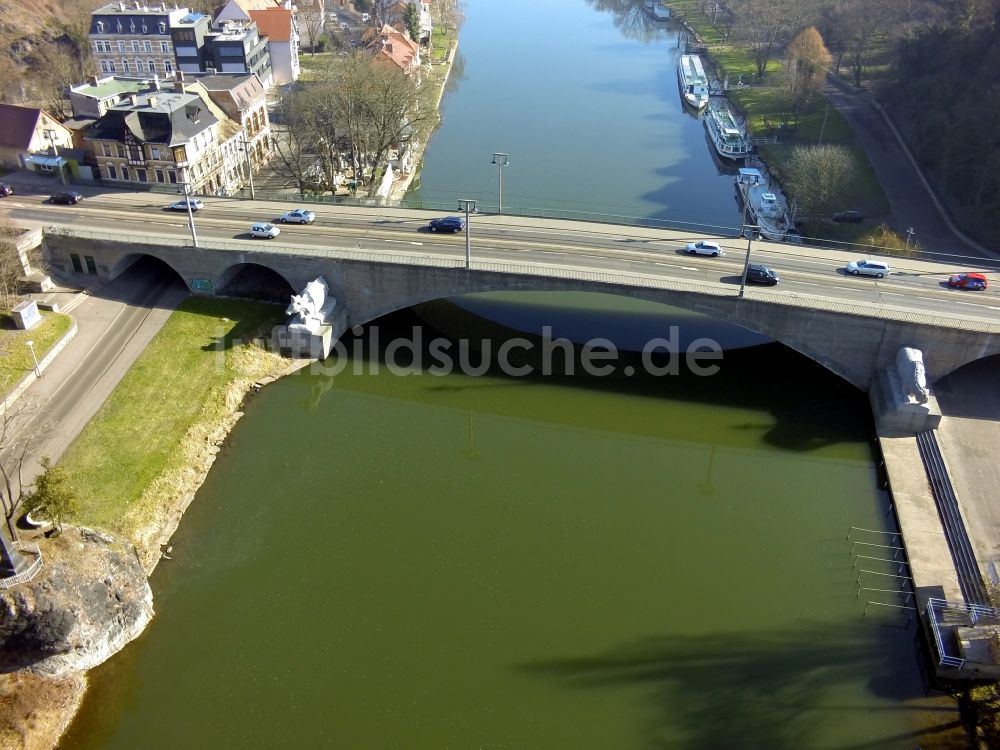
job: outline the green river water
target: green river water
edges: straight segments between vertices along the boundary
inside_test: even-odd
[[[896,611],[864,614],[846,537],[849,527],[885,528],[888,497],[879,490],[865,396],[778,344],[726,350],[718,375],[592,378],[402,375],[349,366],[335,376],[306,371],[279,381],[253,398],[174,538],[172,557],[153,574],[157,616],[142,638],[92,674],[92,689],[64,748],[290,747],[462,749],[831,748],[914,748],[914,732],[929,721],[916,655],[915,632]],[[675,324],[698,333],[694,317],[654,305],[619,304],[580,296],[563,303],[556,334],[569,333],[565,320],[600,318],[604,334],[621,341]],[[558,320],[527,298],[483,296],[471,301],[509,324]],[[453,335],[480,330],[483,321],[440,302],[420,312]],[[422,321],[406,311],[378,322],[383,343]]]

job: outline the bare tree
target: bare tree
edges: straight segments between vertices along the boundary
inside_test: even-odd
[[[308,41],[311,55],[315,55],[317,46],[323,33],[324,27],[324,15],[322,10],[316,0],[312,0],[310,5],[303,4],[297,15],[301,29],[305,32],[305,36]]]
[[[464,22],[464,6],[461,0],[440,0],[440,2],[436,2],[431,6],[436,14],[436,21],[445,29],[445,33],[451,31],[458,32]]]
[[[817,215],[826,214],[839,207],[837,203],[847,191],[847,185],[854,175],[855,167],[850,151],[845,146],[829,145],[796,147],[786,167],[786,186],[801,210],[808,214]]]
[[[3,218],[0,222],[0,311],[8,313],[18,301],[23,288],[26,271],[25,261],[17,247],[17,239],[22,232],[7,220]]]
[[[736,18],[735,35],[746,44],[754,58],[759,79],[764,77],[768,63],[772,58],[775,50],[793,27],[797,16],[795,12],[795,0],[735,0],[731,4]]]
[[[80,83],[86,79],[87,72],[84,59],[69,45],[57,42],[49,42],[40,49],[38,56],[40,60],[44,60],[44,65],[39,66],[34,78],[38,87],[38,92],[46,110],[56,117],[61,119],[70,116],[71,109],[67,94],[69,87]]]
[[[37,433],[24,428],[37,411],[35,405],[23,397],[12,406],[5,408],[0,404],[0,506],[3,510],[5,522],[12,539],[17,538],[14,520],[19,509],[24,492],[24,484],[22,474],[23,467],[35,444]]]

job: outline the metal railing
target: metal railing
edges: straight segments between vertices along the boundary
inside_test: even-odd
[[[29,581],[35,577],[42,567],[42,554],[37,544],[31,543],[23,543],[19,541],[13,541],[13,548],[20,552],[34,555],[36,560],[25,570],[15,575],[6,578],[0,579],[0,588],[5,589],[9,589],[17,585]]]

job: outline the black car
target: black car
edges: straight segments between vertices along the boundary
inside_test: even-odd
[[[450,231],[456,233],[462,231],[465,226],[465,221],[462,217],[456,216],[446,216],[432,219],[429,224],[429,231],[434,232]]]
[[[781,279],[776,272],[763,264],[751,263],[747,268],[747,282],[768,285],[777,285]]]
[[[14,192],[12,186],[6,183],[0,183],[0,197],[5,197],[10,195]]]
[[[839,212],[833,214],[832,218],[835,222],[858,223],[862,222],[864,216],[862,212],[855,210],[848,210]]]
[[[54,204],[65,204],[74,205],[78,203],[83,199],[83,195],[76,191],[71,190],[51,195],[49,201]]]

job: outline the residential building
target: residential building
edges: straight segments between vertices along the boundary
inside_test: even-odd
[[[106,114],[108,110],[133,94],[137,94],[148,88],[151,83],[151,77],[131,77],[110,75],[102,77],[91,77],[87,83],[69,87],[69,97],[74,119],[96,119]]]
[[[171,30],[178,69],[185,73],[211,72],[248,73],[256,75],[267,87],[271,85],[271,64],[267,40],[260,35],[254,22],[225,22],[219,29],[213,29],[211,19],[207,14],[193,13],[181,19]]]
[[[169,75],[174,71],[175,61],[170,30],[175,23],[190,13],[188,9],[175,6],[169,9],[164,1],[150,7],[139,1],[128,3],[123,1],[106,4],[92,13],[89,37],[95,65],[102,74],[144,75]]]
[[[58,155],[58,149],[73,149],[72,133],[53,117],[40,109],[0,103],[0,165],[13,169],[27,168],[52,174],[66,166],[67,162]]]
[[[132,183],[189,184],[192,193],[205,193],[225,189],[227,180],[224,170],[221,145],[230,144],[237,135],[225,131],[218,118],[199,95],[183,91],[183,82],[179,82],[181,90],[169,91],[163,90],[133,95],[127,100],[113,107],[90,128],[86,139],[91,143],[102,179],[109,182]]]
[[[229,0],[216,15],[214,23],[217,28],[222,28],[226,22],[244,23],[255,22],[260,35],[267,38],[272,74],[272,84],[279,85],[290,83],[298,79],[300,72],[299,59],[300,35],[291,0]]]
[[[409,75],[419,70],[421,59],[418,44],[410,39],[408,35],[387,24],[380,29],[368,29],[363,36],[365,48],[373,54],[376,63],[401,70],[404,74]]]

